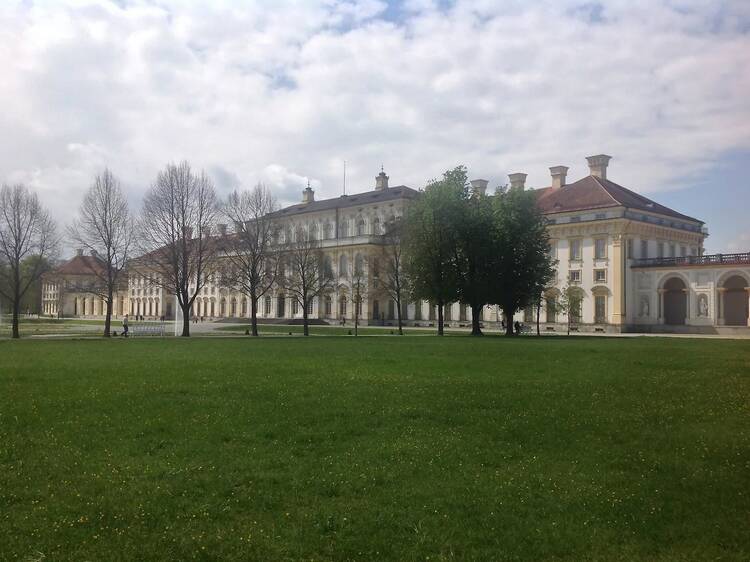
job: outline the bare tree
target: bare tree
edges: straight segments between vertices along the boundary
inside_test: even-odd
[[[106,307],[104,337],[110,337],[111,323],[115,294],[122,281],[122,275],[132,248],[134,227],[127,200],[116,177],[106,168],[102,173],[95,176],[93,183],[85,195],[77,217],[68,229],[70,238],[80,247],[89,251],[96,261],[89,259],[86,263],[96,281],[88,291],[105,301]]]
[[[142,235],[142,246],[146,253],[138,263],[148,270],[153,283],[163,288],[167,295],[176,295],[178,305],[183,315],[182,337],[190,336],[190,312],[195,299],[216,267],[217,243],[209,234],[218,214],[217,196],[212,182],[203,172],[197,173],[193,172],[188,162],[184,161],[179,164],[170,164],[161,172],[145,196],[139,230]]]
[[[293,240],[287,243],[283,254],[284,266],[284,275],[280,275],[281,284],[286,291],[290,293],[303,308],[303,332],[305,336],[309,336],[308,315],[308,310],[315,298],[331,288],[333,279],[329,269],[325,263],[320,241],[313,237],[309,231],[302,226],[298,226],[295,230]]]
[[[223,206],[223,213],[234,225],[234,234],[226,240],[223,246],[223,253],[232,265],[228,279],[230,286],[248,297],[251,305],[251,334],[258,337],[257,312],[259,299],[266,294],[276,281],[278,269],[278,254],[273,247],[278,228],[269,214],[277,210],[277,202],[268,188],[262,184],[258,184],[252,190],[243,192],[235,191],[229,196]]]
[[[389,297],[395,301],[397,310],[398,333],[403,336],[402,302],[404,295],[409,294],[410,288],[404,265],[402,246],[402,241],[405,227],[401,221],[391,221],[387,224],[383,239],[383,248],[382,253],[384,261],[383,282],[383,287]]]
[[[357,336],[363,298],[362,293],[365,286],[365,274],[361,256],[358,255],[355,259],[354,268],[352,278],[352,291],[354,311],[354,335]]]
[[[19,321],[21,301],[28,290],[40,277],[44,272],[45,266],[56,249],[58,240],[54,223],[39,201],[37,195],[21,184],[11,186],[4,185],[0,190],[0,291],[11,304],[12,310],[12,338],[19,338]]]

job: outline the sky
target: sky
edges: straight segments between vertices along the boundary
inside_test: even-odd
[[[419,188],[448,169],[463,163],[472,178],[485,178],[494,186],[508,183],[507,173],[526,172],[528,187],[548,186],[550,165],[569,165],[569,182],[588,174],[585,157],[603,152],[612,156],[608,178],[708,223],[707,252],[750,250],[750,1],[615,0],[604,2],[561,0],[481,0],[381,2],[377,0],[223,1],[134,0],[4,1],[0,4],[0,182],[31,185],[62,226],[71,220],[95,174],[108,166],[120,179],[136,212],[146,189],[166,163],[186,160],[211,175],[221,195],[264,182],[284,204],[298,203],[308,180],[319,198],[339,196],[344,188],[344,160],[348,193],[371,190],[382,164],[392,183]]]

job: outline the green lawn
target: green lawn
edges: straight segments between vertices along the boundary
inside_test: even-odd
[[[4,341],[0,342],[0,560],[535,560],[750,560],[750,341],[636,338],[405,337],[321,338]]]
[[[303,333],[303,325],[269,324],[258,324],[259,335],[280,335],[287,334],[298,335]],[[353,324],[348,324],[344,326],[336,325],[309,325],[309,331],[311,335],[354,335],[355,330]],[[361,335],[398,335],[398,327],[378,327],[358,326],[357,333]],[[216,331],[223,335],[227,333],[244,334],[246,330],[250,330],[252,326],[248,325],[230,325],[218,327]],[[405,334],[432,334],[436,333],[436,328],[405,328],[403,330]]]
[[[57,319],[45,317],[39,318],[28,318],[24,316],[19,320],[19,329],[21,336],[58,335],[76,336],[87,335],[95,335],[103,330],[105,320],[67,319]],[[8,315],[3,315],[0,319],[0,338],[11,337],[12,318]],[[120,330],[121,320],[113,320],[113,327]]]

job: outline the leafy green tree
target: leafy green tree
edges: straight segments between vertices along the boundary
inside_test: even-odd
[[[494,215],[493,229],[496,242],[496,251],[493,267],[495,278],[492,303],[500,305],[506,318],[506,336],[514,336],[513,323],[513,316],[515,312],[535,303],[554,275],[554,263],[549,254],[549,239],[545,219],[537,207],[535,193],[520,189],[500,190],[492,199]]]
[[[444,331],[443,310],[446,303],[458,300],[455,260],[455,247],[457,240],[455,221],[460,212],[461,201],[464,197],[466,173],[465,167],[460,166],[452,170],[445,172],[442,179],[431,181],[409,208],[406,217],[404,240],[408,266],[407,272],[412,284],[412,295],[415,300],[424,299],[436,304],[438,308],[438,335],[443,335]]]
[[[471,193],[466,187],[462,193],[461,203],[453,219],[456,236],[453,264],[456,269],[455,274],[457,292],[460,301],[469,305],[472,312],[472,335],[481,336],[480,320],[483,307],[491,301],[496,278],[493,271],[498,249],[498,241],[493,228],[494,219],[491,198],[479,193]]]

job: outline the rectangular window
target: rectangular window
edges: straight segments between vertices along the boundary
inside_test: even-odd
[[[292,314],[294,315],[298,314],[299,310],[299,304],[296,298],[292,302]]]
[[[312,315],[313,313],[313,299],[310,299],[310,300],[307,305],[307,312],[308,316]]]
[[[648,258],[648,241],[646,240],[641,240],[640,247],[640,259],[644,259]]]
[[[663,258],[664,256],[664,243],[662,242],[658,242],[657,245],[657,257],[659,258]]]
[[[571,222],[579,222],[581,221],[581,217],[579,216],[573,216],[568,220]]]
[[[581,260],[581,239],[574,239],[569,241],[570,249],[569,260],[574,261]]]
[[[669,249],[670,253],[670,257],[674,258],[675,256],[676,258],[676,248],[675,244],[670,244]]]
[[[606,219],[606,213],[598,213],[595,215],[595,219],[600,220]]]
[[[606,269],[598,269],[594,270],[594,282],[597,283],[606,283]]]
[[[680,251],[681,256],[687,256],[687,249],[685,245],[681,246]]]
[[[524,309],[524,322],[527,323],[531,323],[534,321],[535,313],[534,308],[533,306],[529,306]]]
[[[632,238],[628,238],[630,239],[627,239],[626,248],[626,258],[631,259],[634,257],[633,252],[633,245],[634,243]]]
[[[602,238],[598,238],[594,240],[595,259],[606,259],[607,255],[607,248],[606,239]]]
[[[581,271],[579,270],[570,270],[569,273],[569,281],[572,283],[580,283],[581,281]]]
[[[606,323],[606,296],[602,295],[595,295],[595,323]]]
[[[556,242],[550,242],[548,248],[548,254],[552,259],[556,259],[557,251]]]
[[[331,317],[332,313],[332,300],[330,296],[327,296],[325,300],[325,311],[326,317]]]

